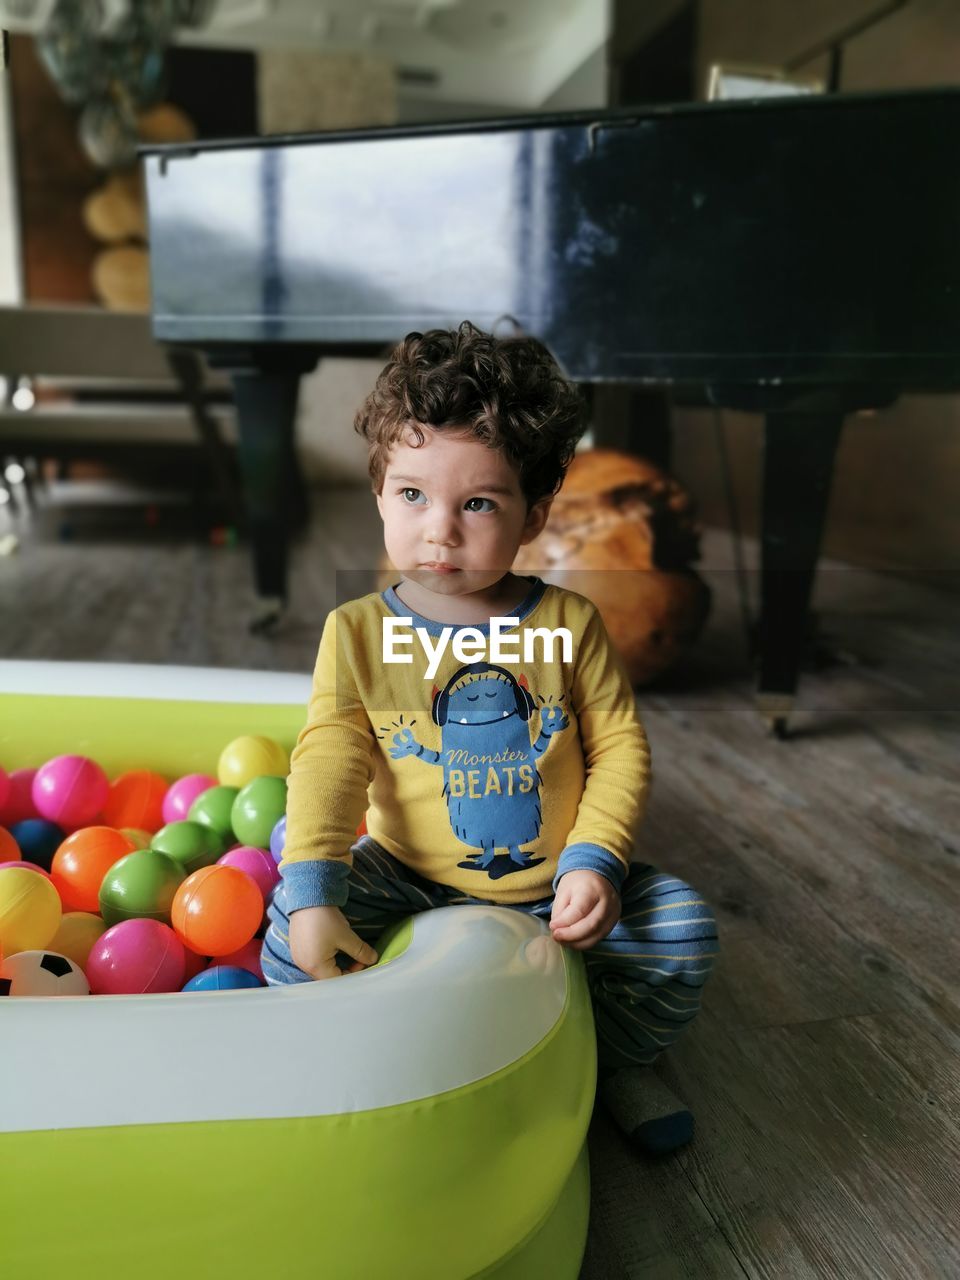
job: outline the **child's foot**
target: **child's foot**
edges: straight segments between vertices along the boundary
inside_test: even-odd
[[[626,1067],[601,1077],[598,1090],[600,1097],[620,1129],[635,1145],[648,1154],[662,1154],[675,1150],[691,1141],[694,1129],[694,1116],[649,1067]]]

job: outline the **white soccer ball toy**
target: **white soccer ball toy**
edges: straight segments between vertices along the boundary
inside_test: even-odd
[[[90,995],[89,984],[83,972],[72,960],[58,953],[39,950],[31,950],[17,953],[5,959],[0,966],[0,997],[9,996],[31,997],[52,996],[71,996]]]

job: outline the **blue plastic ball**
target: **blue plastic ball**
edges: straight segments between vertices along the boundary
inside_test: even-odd
[[[14,824],[9,828],[20,849],[24,860],[30,861],[49,872],[53,857],[60,844],[64,841],[66,834],[58,825],[49,820],[38,818],[28,818]]]
[[[281,861],[283,854],[285,842],[286,824],[286,816],[285,814],[278,819],[272,830],[270,838],[270,850],[277,864]]]
[[[199,991],[225,990],[258,987],[262,985],[256,976],[248,970],[238,966],[224,965],[216,965],[202,971],[186,983],[182,989],[184,992]]]

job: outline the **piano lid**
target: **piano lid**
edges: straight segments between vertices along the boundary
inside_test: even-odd
[[[521,328],[545,340],[570,376],[578,379],[806,386],[870,384],[917,390],[960,386],[960,249],[957,235],[960,195],[954,152],[960,117],[960,90],[939,90],[652,107],[146,148],[155,335],[198,345],[297,343],[332,349],[363,346],[378,350],[413,329],[454,326],[466,317],[484,327]]]

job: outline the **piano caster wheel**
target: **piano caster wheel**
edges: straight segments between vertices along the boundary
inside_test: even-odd
[[[757,696],[757,709],[769,726],[772,736],[781,741],[788,739],[788,718],[794,703],[794,698],[790,695],[761,692]]]
[[[272,636],[276,633],[284,615],[285,607],[285,602],[282,598],[266,597],[260,597],[257,602],[256,609],[249,623],[249,632],[254,635]]]

